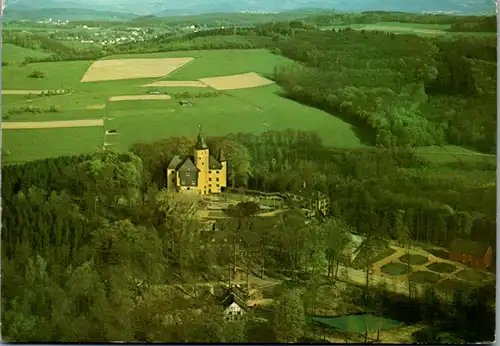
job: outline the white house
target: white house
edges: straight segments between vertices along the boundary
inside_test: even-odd
[[[237,320],[243,317],[246,313],[248,308],[246,302],[235,294],[234,292],[230,292],[228,296],[222,301],[222,305],[224,310],[225,319],[231,321]]]

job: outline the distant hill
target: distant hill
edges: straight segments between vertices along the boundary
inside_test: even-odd
[[[374,11],[378,10],[385,11],[395,11],[419,13],[424,12],[444,12],[458,14],[469,15],[489,13],[495,13],[495,3],[491,0],[472,0],[468,1],[458,0],[421,0],[417,1],[399,0],[351,0],[347,1],[339,0],[268,0],[264,1],[250,0],[219,0],[215,1],[193,0],[187,0],[174,6],[169,4],[169,8],[158,12],[153,13],[157,16],[188,15],[217,12],[224,13],[232,13],[245,11],[260,12],[279,12],[305,8],[335,9],[344,12],[353,12]]]
[[[4,12],[4,20],[46,20],[50,18],[54,20],[131,20],[139,16],[136,14],[106,11],[102,11],[90,9],[74,8],[47,8],[34,10],[32,9],[16,9],[6,8]]]
[[[192,15],[217,12],[222,13],[231,13],[247,11],[256,12],[280,12],[306,8],[334,9],[345,12],[379,11],[395,11],[419,13],[424,12],[443,12],[466,15],[483,14],[487,13],[494,14],[496,10],[495,0],[420,0],[416,1],[402,0],[271,0],[173,0],[166,1],[162,0],[141,0],[139,7],[137,0],[46,0],[42,1],[24,0],[8,0],[6,10],[33,10],[62,8],[85,9],[99,11],[107,11],[121,13],[129,13],[131,9],[139,15],[173,16],[186,15]]]

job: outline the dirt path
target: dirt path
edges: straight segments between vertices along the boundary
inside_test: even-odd
[[[110,102],[123,101],[146,100],[168,100],[172,98],[168,95],[127,95],[123,96],[114,96],[110,97],[108,101]]]
[[[142,85],[140,86],[144,87],[198,87],[205,88],[209,87],[205,84],[199,81],[156,81],[148,84]]]
[[[54,94],[50,96],[53,96],[60,95],[64,94],[64,90],[1,90],[1,94],[4,95],[18,95],[41,94],[50,91],[57,92]]]
[[[104,122],[103,119],[94,119],[90,120],[82,120],[60,121],[31,122],[2,122],[1,127],[3,130],[10,129],[31,129],[54,128],[58,128],[81,127],[91,127],[104,126]]]

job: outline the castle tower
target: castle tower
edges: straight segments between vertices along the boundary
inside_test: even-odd
[[[220,185],[223,187],[227,187],[227,173],[228,171],[227,162],[228,164],[227,159],[224,153],[223,149],[221,149],[219,155],[219,162],[221,163],[222,167],[220,178]]]
[[[198,134],[194,152],[194,162],[196,166],[199,170],[198,177],[198,185],[199,193],[203,195],[207,194],[208,188],[208,182],[209,154],[209,150],[202,135],[201,125],[199,125],[199,132]]]

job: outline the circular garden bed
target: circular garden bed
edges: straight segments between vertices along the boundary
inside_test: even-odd
[[[428,271],[416,271],[410,275],[410,280],[411,280],[418,283],[424,284],[435,283],[441,279],[441,275]]]
[[[382,272],[391,275],[395,276],[398,275],[403,275],[407,273],[408,267],[407,265],[400,263],[388,263],[380,268]]]
[[[443,273],[451,273],[458,269],[457,268],[455,265],[447,263],[441,262],[434,262],[436,263],[432,263],[427,266],[428,269],[434,272]]]
[[[422,265],[428,262],[429,262],[428,258],[424,256],[420,255],[409,254],[405,254],[399,258],[400,261],[404,263],[408,263],[411,265]]]

